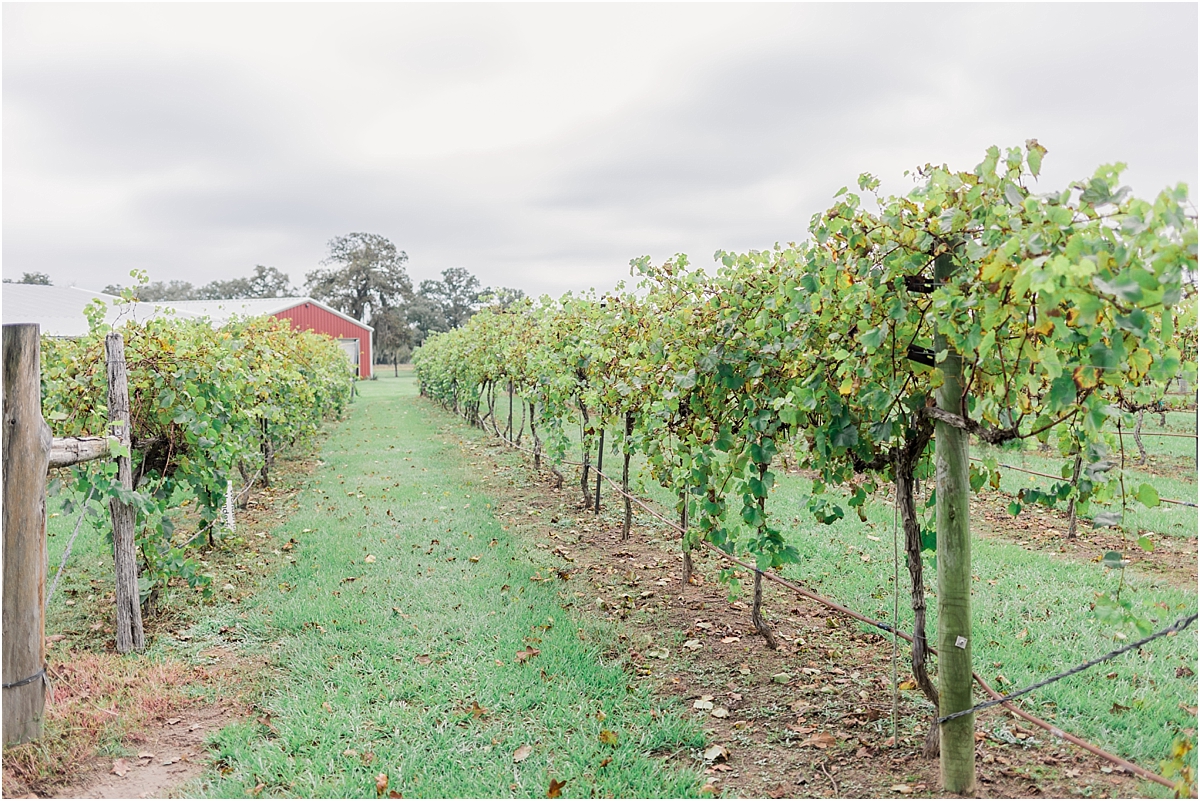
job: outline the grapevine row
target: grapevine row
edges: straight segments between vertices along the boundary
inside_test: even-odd
[[[142,557],[141,583],[144,599],[172,576],[180,576],[193,586],[207,589],[208,581],[175,538],[171,511],[194,502],[199,519],[197,536],[206,532],[211,546],[231,482],[247,489],[253,482],[269,483],[275,451],[311,437],[324,419],[340,415],[349,401],[353,379],[342,352],[331,339],[310,332],[292,330],[287,322],[271,318],[243,318],[215,328],[204,322],[165,317],[125,324],[122,329],[128,370],[134,488],[131,495],[117,482],[115,463],[93,462],[71,469],[74,488],[105,506],[109,497],[118,497],[138,510],[137,542]],[[42,413],[58,436],[106,436],[108,416],[105,376],[105,326],[95,325],[87,336],[76,339],[42,338]]]
[[[633,291],[621,286],[602,298],[572,295],[477,313],[466,327],[430,338],[413,357],[422,393],[498,434],[495,393],[510,389],[528,404],[535,452],[560,465],[565,455],[567,425],[581,425],[583,504],[590,506],[587,464],[602,431],[617,431],[626,461],[634,451],[645,456],[653,478],[678,498],[686,579],[690,579],[690,550],[699,541],[755,557],[753,621],[770,645],[774,640],[760,613],[762,572],[799,560],[796,546],[787,542],[769,503],[780,457],[792,455],[816,476],[808,508],[824,524],[858,513],[881,481],[893,483],[902,520],[915,616],[912,667],[917,684],[936,706],[938,693],[926,670],[925,595],[921,553],[937,546],[915,507],[915,483],[929,473],[936,421],[963,430],[988,443],[1035,438],[1064,457],[1064,483],[1036,500],[1073,502],[1080,511],[1125,494],[1124,472],[1115,466],[1116,425],[1131,426],[1133,412],[1159,404],[1173,379],[1195,380],[1195,351],[1180,352],[1175,314],[1195,297],[1196,226],[1182,185],[1144,202],[1118,185],[1122,165],[1108,166],[1058,192],[1035,192],[1044,149],[1031,139],[1025,149],[991,150],[971,173],[927,165],[915,173],[916,187],[904,197],[881,196],[878,179],[863,174],[856,193],[840,189],[831,208],[813,217],[806,241],[741,254],[718,252],[716,273],[691,268],[683,255],[656,267],[645,257],[631,263],[641,280]],[[932,394],[943,382],[949,361],[962,375],[962,404],[956,411],[936,408]],[[999,485],[998,464],[992,459],[971,466],[971,488]],[[1137,497],[1152,505],[1157,496],[1139,491]]]

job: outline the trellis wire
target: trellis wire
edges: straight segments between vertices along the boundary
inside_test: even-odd
[[[54,579],[46,595],[45,605],[49,606],[50,601],[58,585],[60,579],[71,553],[73,545],[79,532],[82,521],[87,511],[87,506],[93,496],[95,489],[94,485],[89,488],[88,494],[83,504],[73,532],[64,552],[61,562]]]
[[[1197,614],[1193,614],[1186,618],[1181,618],[1171,625],[1149,636],[1115,650],[1095,659],[1088,661],[1017,691],[976,705],[968,709],[937,718],[939,724],[1009,701],[1114,658],[1131,650],[1139,648],[1159,638],[1182,631],[1197,620]]]
[[[1036,471],[1003,463],[998,463],[998,467],[1059,481],[1067,480],[1062,477]],[[1198,508],[1196,503],[1169,499],[1165,498],[1159,498],[1160,502],[1169,504],[1185,506],[1193,508]],[[970,461],[983,464],[984,460],[972,457]]]

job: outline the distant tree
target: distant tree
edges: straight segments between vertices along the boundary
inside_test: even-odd
[[[527,296],[523,290],[506,287],[485,289],[481,295],[480,301],[482,306],[493,306],[502,309],[508,309]]]
[[[37,272],[24,272],[20,280],[14,282],[12,279],[3,279],[3,283],[15,283],[33,285],[40,285],[51,286],[52,282],[48,274]]]
[[[311,296],[363,322],[367,321],[368,317],[385,309],[401,306],[413,297],[413,288],[404,266],[408,256],[382,235],[364,233],[351,233],[328,241],[329,256],[321,262],[328,269],[319,269],[307,274],[305,286]]]
[[[452,329],[463,326],[480,306],[480,299],[486,291],[481,285],[477,277],[464,268],[454,267],[442,271],[442,280],[425,280],[420,284],[419,294],[440,305],[447,326]]]
[[[289,275],[273,267],[257,265],[254,274],[248,277],[231,279],[227,281],[213,281],[197,290],[198,299],[214,300],[227,299],[266,298],[288,297],[293,294]]]
[[[381,357],[380,362],[385,364],[389,361],[393,364],[397,376],[399,363],[406,361],[411,352],[414,333],[410,327],[404,309],[396,307],[389,307],[374,314],[371,320],[371,325],[374,329],[374,344],[376,352]]]
[[[441,305],[425,296],[418,294],[405,307],[405,314],[408,326],[412,332],[411,347],[415,348],[421,345],[429,334],[448,331],[449,328]]]
[[[132,288],[134,299],[143,302],[157,302],[177,300],[193,300],[199,298],[197,289],[189,282],[177,280],[173,280],[168,283],[158,281],[141,284]],[[119,284],[111,284],[104,287],[101,291],[106,294],[120,296],[125,288]]]

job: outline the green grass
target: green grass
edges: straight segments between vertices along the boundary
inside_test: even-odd
[[[1137,453],[1130,437],[1126,437],[1126,466],[1129,476],[1126,480],[1126,491],[1131,497],[1142,483],[1151,483],[1162,498],[1197,503],[1197,493],[1195,460],[1195,440],[1144,437],[1147,453],[1156,456],[1169,456],[1180,450],[1190,449],[1189,455],[1174,457],[1181,469],[1174,475],[1155,475],[1140,469],[1137,464]],[[1153,508],[1144,507],[1129,497],[1121,527],[1136,537],[1138,533],[1149,531],[1157,534],[1182,537],[1197,537],[1197,510],[1193,507],[1165,503]],[[999,463],[1052,475],[1061,475],[1064,459],[1030,450],[1012,450],[972,444],[972,456],[982,458],[988,455],[995,456]],[[1055,480],[1016,471],[1001,469],[1001,490],[1014,496],[1021,488],[1033,488],[1048,491]],[[1113,504],[1093,506],[1093,514],[1106,510],[1121,511],[1119,500]],[[1154,422],[1156,431],[1158,421],[1156,416]]]
[[[274,533],[280,540],[295,538],[294,561],[270,578],[274,585],[243,601],[241,626],[254,640],[273,643],[277,677],[260,705],[270,723],[248,722],[222,730],[215,743],[222,773],[203,789],[208,796],[241,797],[253,794],[309,797],[374,796],[377,773],[388,774],[390,787],[409,797],[544,797],[552,778],[566,783],[563,796],[689,797],[699,792],[699,775],[655,757],[690,753],[704,744],[702,733],[684,719],[671,701],[652,697],[648,688],[631,686],[619,666],[605,664],[598,654],[616,634],[611,628],[573,618],[557,583],[529,580],[536,571],[526,544],[492,517],[487,493],[469,477],[456,447],[437,436],[433,423],[450,421],[416,401],[412,377],[364,383],[350,419],[325,445],[322,467],[295,514]],[[512,757],[521,746],[532,746],[531,756],[516,764]],[[519,664],[516,652],[533,647],[541,653]],[[602,729],[617,733],[616,746],[600,742]],[[219,617],[206,621],[204,629],[223,625]],[[472,715],[475,703],[487,712]]]

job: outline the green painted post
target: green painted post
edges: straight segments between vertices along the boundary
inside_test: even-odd
[[[966,431],[939,421],[935,425],[938,610],[938,669],[939,715],[943,716],[972,707],[971,550],[969,520],[969,436]],[[974,715],[966,715],[940,725],[940,772],[943,791],[970,795],[975,789],[975,760]],[[951,350],[941,365],[945,383],[935,392],[938,408],[956,415],[963,415],[962,363],[960,355]],[[935,278],[947,279],[954,268],[949,257],[940,257],[935,268]],[[935,351],[947,350],[945,340],[940,336],[935,339]]]

